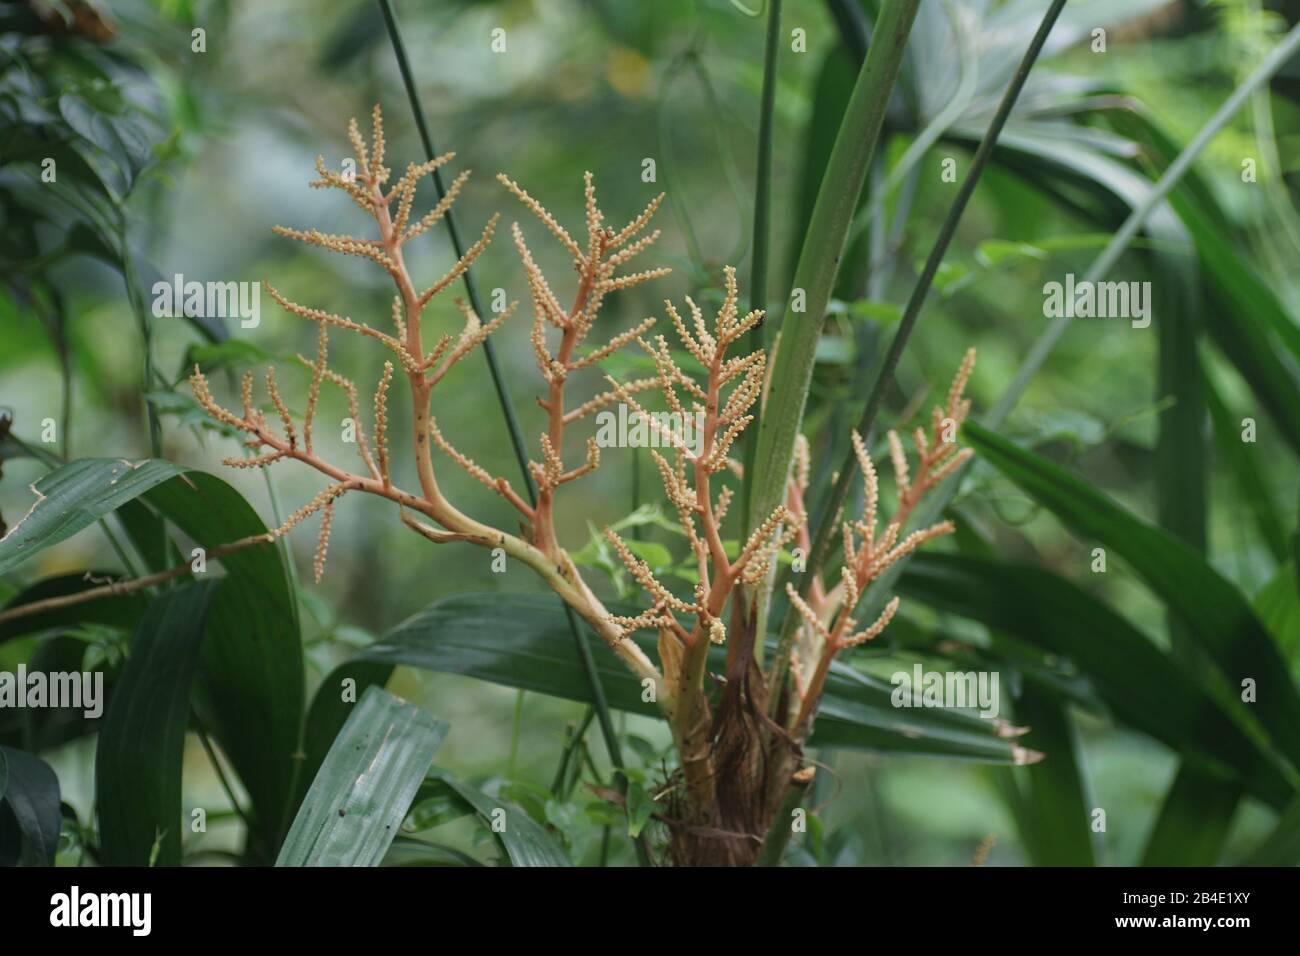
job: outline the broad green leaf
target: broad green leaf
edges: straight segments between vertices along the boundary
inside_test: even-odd
[[[512,803],[492,796],[474,787],[444,775],[443,782],[476,813],[484,826],[488,828],[506,853],[513,867],[549,866],[570,866],[570,860],[556,839],[519,807]]]
[[[353,709],[360,693],[370,686],[383,687],[393,672],[393,664],[354,659],[342,664],[327,675],[315,692],[308,711],[304,729],[303,752],[305,756],[299,777],[294,806],[296,812],[335,739]]]
[[[1252,866],[1281,866],[1294,867],[1300,860],[1300,795],[1283,812],[1272,831],[1243,863]]]
[[[474,813],[473,808],[465,803],[462,798],[449,788],[440,777],[427,777],[416,797],[403,825],[403,832],[419,833],[431,830]]]
[[[1158,342],[1155,400],[1168,403],[1159,414],[1157,441],[1153,461],[1158,523],[1162,528],[1197,551],[1204,553],[1207,521],[1207,418],[1198,353],[1202,313],[1196,257],[1162,248],[1150,254],[1154,272],[1154,284],[1162,293],[1152,306]],[[1176,627],[1171,625],[1175,642],[1180,639]]]
[[[1239,489],[1237,500],[1250,514],[1259,537],[1268,547],[1274,558],[1279,561],[1285,560],[1287,552],[1285,529],[1279,508],[1261,468],[1261,458],[1268,460],[1272,455],[1259,451],[1264,445],[1242,442],[1241,417],[1232,415],[1212,379],[1203,374],[1204,394],[1211,417],[1216,449],[1226,463]]]
[[[196,706],[233,763],[251,797],[264,848],[277,847],[293,813],[305,696],[303,662],[296,607],[279,550],[269,543],[241,549],[220,559],[227,574],[208,621]],[[82,459],[59,468],[35,484],[40,497],[30,513],[0,543],[0,573],[40,549],[65,538],[138,496],[196,543],[206,550],[267,531],[266,526],[240,494],[219,478],[157,460]]]
[[[629,786],[627,796],[627,824],[629,837],[636,839],[649,822],[655,809],[654,801],[648,792],[638,784],[634,783]]]
[[[1044,260],[1050,257],[1045,249],[1028,243],[1016,241],[990,239],[980,243],[976,250],[976,258],[983,266],[994,267],[1009,260],[1027,259]]]
[[[130,191],[138,175],[153,157],[150,139],[138,122],[125,112],[120,115],[105,112],[79,95],[65,93],[58,100],[59,111],[70,127],[80,136],[113,161],[120,178],[119,191],[123,197]]]
[[[1300,376],[1296,371],[1300,356],[1300,326],[1220,231],[1210,226],[1204,213],[1184,195],[1176,192],[1170,199],[1194,239],[1206,277],[1206,287],[1215,320],[1207,326],[1219,349],[1235,366],[1269,412],[1291,449],[1300,454]]]
[[[0,573],[6,572],[45,548],[64,540],[157,485],[181,474],[184,469],[165,461],[146,459],[133,462],[122,459],[87,458],[71,462],[38,480],[33,487],[38,497],[27,514],[12,526],[0,543]]]
[[[1295,562],[1289,560],[1281,566],[1273,578],[1255,595],[1254,606],[1260,619],[1274,636],[1284,657],[1295,665],[1297,653],[1300,649],[1300,587],[1298,583]]]
[[[1300,736],[1293,730],[1300,725],[1300,697],[1279,652],[1242,594],[1184,543],[1134,516],[1087,482],[974,423],[967,423],[963,434],[983,459],[1005,475],[1087,541],[1099,543],[1128,562],[1170,610],[1178,614],[1190,637],[1214,660],[1223,676],[1226,700],[1253,681],[1256,702],[1248,705],[1269,733],[1275,746],[1287,755],[1294,766],[1300,766]]]
[[[157,414],[174,418],[177,424],[192,429],[196,434],[211,433],[231,438],[238,438],[238,432],[233,426],[214,420],[193,396],[181,391],[155,390],[146,392],[141,396]]]
[[[799,249],[806,243],[811,218],[842,120],[845,114],[853,92],[861,61],[854,62],[841,47],[834,47],[827,53],[818,70],[811,98],[811,112],[804,127],[803,151],[799,179],[797,218]],[[846,250],[846,267],[835,283],[835,289],[852,296],[861,288],[859,281],[869,259],[867,237],[861,236],[848,243]],[[858,211],[865,206],[870,190],[868,182],[857,202]]]
[[[847,749],[957,757],[992,763],[1027,764],[1041,758],[1041,754],[1003,736],[1007,725],[951,709],[906,709],[895,706],[892,699],[894,686],[837,661],[832,666],[823,694],[810,744]]]
[[[196,704],[203,719],[230,759],[251,797],[264,848],[277,847],[292,817],[295,802],[305,696],[304,664],[296,606],[279,549],[272,542],[242,549],[220,559],[225,575],[210,612],[204,643]],[[150,491],[145,500],[198,545],[207,549],[268,530],[249,503],[221,478],[193,470]]]
[[[806,232],[840,124],[852,93],[859,65],[839,46],[829,50],[818,68],[811,96],[811,111],[805,128],[798,194],[798,210],[799,238],[806,238]]]
[[[167,533],[165,523],[156,513],[137,499],[120,505],[115,511],[116,518],[129,538],[132,545],[143,562],[147,571],[162,571],[180,564],[179,556]]]
[[[189,723],[191,686],[197,668],[208,612],[219,583],[207,580],[164,592],[149,607],[132,638],[130,652],[105,715],[96,750],[96,805],[100,828],[102,863],[112,866],[180,865],[183,827],[182,765],[186,731]]]
[[[48,707],[33,709],[0,708],[0,742],[34,753],[44,753],[75,739],[99,733],[103,712],[88,718],[84,707]],[[116,677],[116,665],[98,654],[99,648],[94,647],[90,637],[98,628],[88,624],[84,631],[78,629],[46,636],[37,642],[26,662],[28,675],[35,672],[50,673],[102,672],[105,692],[100,703],[111,701]],[[107,627],[101,632],[119,638],[123,649],[131,631],[129,625],[124,631]]]
[[[1044,759],[1029,767],[999,769],[998,773],[1013,774],[1024,782],[1024,799],[1013,804],[1013,811],[1021,815],[1020,825],[1031,862],[1034,866],[1092,866],[1096,863],[1091,832],[1091,802],[1076,728],[1066,705],[1049,692],[1028,681],[1014,706],[1016,723],[1030,727],[1022,742],[1044,754]]]
[[[1242,794],[1240,784],[1184,763],[1179,768],[1148,838],[1141,862],[1141,866],[1213,866],[1221,857],[1233,817]]]
[[[241,369],[245,367],[274,361],[281,357],[268,352],[254,343],[241,339],[234,338],[215,343],[195,343],[187,348],[178,378],[188,377],[197,363],[206,373],[217,368]]]
[[[360,699],[331,748],[313,782],[280,851],[275,866],[377,866],[384,859],[446,733],[447,724],[418,707],[397,698],[378,687],[370,687]]]
[[[1045,754],[1044,759],[1034,765],[1013,771],[1023,773],[1029,781],[1034,817],[1039,833],[1044,835],[1036,865],[1092,866],[1096,862],[1092,843],[1089,787],[1077,730],[1068,709],[1049,694],[1029,683],[1016,706],[1016,720],[1031,727],[1022,743]]]
[[[61,826],[59,782],[52,768],[40,758],[16,749],[0,745],[7,771],[7,782],[4,797],[0,804],[0,816],[7,816],[17,825],[12,829],[0,821],[0,862],[16,863],[20,857],[20,847],[9,844],[8,834],[15,832],[21,835],[30,849],[44,865],[53,865]]]

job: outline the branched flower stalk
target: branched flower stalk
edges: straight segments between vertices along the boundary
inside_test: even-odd
[[[864,484],[863,509],[858,519],[841,523],[843,555],[839,582],[827,592],[817,580],[807,602],[787,583],[787,594],[804,621],[791,654],[790,668],[794,676],[796,705],[789,726],[797,735],[806,730],[836,654],[878,636],[896,613],[900,599],[892,598],[871,625],[859,631],[853,614],[868,585],[896,563],[928,541],[956,530],[949,520],[904,534],[908,521],[926,492],[940,484],[970,458],[972,452],[955,444],[957,431],[969,412],[970,401],[962,397],[976,358],[973,348],[967,352],[949,390],[946,405],[933,407],[930,432],[917,427],[912,436],[918,459],[916,474],[911,476],[902,440],[893,429],[886,434],[898,500],[893,518],[879,532],[879,481],[863,437],[855,431],[850,435]],[[798,467],[790,495],[799,497],[798,511],[803,516],[802,497],[806,484],[806,467]],[[806,459],[806,442],[801,442],[800,460]],[[802,675],[812,670],[806,683]],[[806,522],[800,532],[807,536]]]
[[[803,443],[784,502],[743,541],[729,547],[722,526],[736,489],[722,481],[742,471],[731,455],[763,395],[768,358],[762,350],[733,354],[763,316],[758,309],[741,315],[734,269],[725,269],[723,302],[710,322],[688,296],[684,315],[671,301],[664,304],[677,338],[703,375],[687,372],[651,317],[597,345],[591,341],[608,295],[669,274],[667,268],[634,269],[628,264],[657,240],[659,230],[647,231],[663,194],[619,230],[606,226],[590,172],[584,178],[586,237],[580,243],[523,187],[503,174],[497,177],[571,257],[578,281],[567,306],[537,264],[518,222],[510,230],[534,307],[529,339],[546,389],[537,399],[547,418],[530,471],[537,484],[536,504],[456,448],[431,411],[431,393],[452,367],[506,322],[517,303],[487,321],[458,300],[463,327],[426,344],[425,309],[488,247],[497,223],[493,215],[479,238],[443,276],[421,289],[407,268],[402,249],[446,215],[470,174],[462,172],[428,214],[411,221],[419,180],[452,160],[452,153],[410,166],[391,187],[379,107],[375,107],[369,146],[353,121],[348,128],[358,171],[351,177],[330,171],[320,157],[313,187],[338,189],[375,221],[377,235],[367,238],[275,227],[281,235],[339,253],[369,259],[389,274],[396,289],[386,329],[291,301],[272,287],[269,294],[286,310],[318,325],[317,354],[298,359],[311,374],[304,416],[295,422],[280,394],[273,367],[264,380],[275,422],[254,404],[252,373],[243,378],[239,415],[218,404],[197,366],[190,379],[195,396],[213,418],[243,432],[252,456],[226,459],[233,468],[265,467],[288,459],[305,463],[328,479],[329,485],[266,537],[279,537],[318,511],[322,516],[313,566],[318,580],[324,570],[334,505],[355,490],[391,500],[405,525],[434,543],[465,542],[503,551],[532,568],[648,687],[670,725],[682,768],[666,792],[672,856],[679,863],[752,863],[788,780],[806,771],[801,756],[832,661],[839,652],[879,635],[897,609],[897,598],[868,626],[860,629],[852,614],[866,586],[891,564],[953,527],[948,522],[903,534],[919,499],[969,457],[954,441],[970,406],[962,396],[975,356],[968,352],[943,408],[935,408],[930,430],[913,435],[919,462],[912,476],[898,436],[889,434],[899,504],[882,533],[878,528],[877,476],[861,436],[852,436],[866,484],[864,513],[844,526],[844,565],[833,588],[815,581],[807,602],[791,594],[804,620],[790,658],[793,688],[754,663],[755,625],[740,586],[761,587],[774,561],[791,541],[807,546],[808,452]],[[688,595],[673,590],[610,528],[603,532],[649,600],[645,610],[631,617],[611,614],[585,581],[557,536],[556,507],[563,488],[597,471],[601,450],[592,437],[580,462],[565,459],[569,427],[618,402],[643,418],[669,453],[652,452],[668,499],[693,556],[698,582]],[[329,366],[330,333],[337,328],[374,340],[389,352],[373,394],[371,435],[361,430],[359,386]],[[477,520],[447,500],[438,481],[434,450],[513,506],[521,518],[517,534]],[[360,470],[349,470],[323,458],[313,440],[319,395],[325,386],[343,391],[355,428]],[[608,388],[586,402],[571,403],[566,389],[574,373],[595,374],[602,360],[635,342],[649,357],[656,372],[646,378],[621,382],[606,376]],[[420,487],[407,491],[393,482],[394,432],[387,399],[393,377],[405,377],[413,409],[409,443]],[[669,413],[701,423],[696,441],[684,441],[641,404],[656,392]],[[630,637],[640,629],[658,632],[658,665]],[[709,675],[709,648],[725,644],[725,674]],[[767,719],[769,699],[783,704],[784,721]]]

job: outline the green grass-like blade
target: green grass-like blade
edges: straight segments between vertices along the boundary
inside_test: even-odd
[[[491,796],[483,791],[445,775],[440,775],[441,782],[469,809],[473,812],[493,835],[507,855],[513,867],[550,866],[571,866],[568,856],[552,836],[523,810],[514,804]]]
[[[293,811],[299,763],[294,756],[300,748],[303,715],[306,701],[305,676],[297,608],[280,550],[269,542],[238,550],[219,559],[226,574],[211,610],[202,655],[203,693],[196,702],[200,716],[229,757],[252,800],[262,848],[268,857],[281,840]],[[210,551],[218,545],[267,531],[266,526],[243,496],[219,477],[193,470],[150,491],[145,499],[196,544]]]
[[[801,314],[788,309],[779,330],[780,336],[758,436],[755,469],[748,475],[751,527],[760,523],[782,502],[796,438],[810,386],[816,350],[851,222],[878,140],[887,105],[897,77],[905,44],[918,8],[919,0],[896,0],[881,5],[870,48],[859,75],[822,180],[794,277],[794,288],[805,294],[805,309]]]
[[[1242,791],[1238,783],[1184,763],[1179,767],[1148,838],[1141,861],[1141,866],[1212,866],[1221,857]]]
[[[207,618],[218,581],[193,583],[164,593],[150,605],[131,638],[129,655],[116,684],[99,737],[96,753],[96,808],[100,826],[100,855],[102,863],[112,866],[180,865],[182,844],[182,764],[186,730],[189,722],[191,685],[196,672]]]
[[[1223,681],[1222,696],[1247,718],[1255,716],[1269,734],[1275,747],[1300,768],[1300,738],[1293,729],[1300,724],[1300,698],[1283,658],[1244,596],[1186,544],[1135,516],[1085,481],[976,424],[966,423],[962,433],[980,456],[1052,512],[1084,540],[1101,544],[1128,563],[1184,625],[1190,638],[1215,661]],[[1255,681],[1256,703],[1242,704],[1236,697],[1247,679]]]
[[[1100,704],[1119,722],[1224,775],[1236,774],[1256,796],[1276,809],[1286,805],[1300,777],[1269,748],[1267,738],[1243,730],[1232,713],[1200,679],[1201,675],[1153,643],[1141,630],[1096,597],[1066,579],[1045,569],[984,558],[943,554],[918,554],[897,581],[903,597],[974,620],[1048,653],[1069,660],[1087,680]]]
[[[1023,739],[1025,744],[1046,754],[1043,760],[1029,767],[1006,769],[1025,778],[1030,798],[1025,807],[1029,819],[1024,824],[1035,836],[1030,843],[1032,863],[1037,866],[1094,866],[1096,861],[1092,838],[1088,784],[1076,727],[1067,705],[1036,685],[1027,683],[1015,705],[1015,718],[1018,724],[1030,726],[1030,730]]]
[[[276,866],[378,866],[394,839],[449,726],[426,711],[397,698],[376,686],[365,691],[336,739],[309,790],[276,861]]]

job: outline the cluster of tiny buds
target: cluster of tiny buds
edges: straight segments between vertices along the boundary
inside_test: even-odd
[[[842,522],[843,561],[838,584],[828,591],[814,585],[803,595],[790,583],[785,592],[803,621],[800,640],[791,653],[791,663],[801,701],[793,726],[802,727],[813,711],[831,659],[840,651],[874,639],[887,627],[899,607],[899,598],[893,597],[869,626],[859,630],[853,613],[871,583],[930,540],[952,533],[956,527],[948,520],[903,535],[904,528],[924,495],[956,471],[971,455],[970,449],[958,449],[956,431],[969,413],[970,403],[963,395],[975,362],[974,349],[967,351],[948,392],[945,406],[933,409],[930,434],[918,428],[913,436],[918,458],[915,474],[911,473],[901,441],[893,429],[887,435],[898,506],[882,533],[879,528],[879,482],[875,466],[862,434],[851,432],[852,447],[863,479],[863,503],[859,519]],[[802,512],[802,491],[807,487],[809,467],[806,448],[795,450],[794,496]],[[814,676],[804,684],[806,664],[816,661]]]

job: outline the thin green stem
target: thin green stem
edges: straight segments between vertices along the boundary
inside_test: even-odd
[[[557,797],[561,795],[567,769],[573,753],[579,744],[595,715],[595,709],[589,705],[586,709],[582,719],[577,728],[570,728],[566,738],[566,742],[550,788],[553,796]]]
[[[907,39],[919,6],[919,0],[897,0],[881,5],[870,48],[858,76],[823,175],[796,270],[792,294],[802,296],[802,311],[786,308],[779,331],[780,337],[758,434],[755,467],[744,479],[752,484],[749,521],[752,528],[768,517],[784,499],[795,444],[812,381],[816,350],[853,215],[875,152],[889,99],[894,88]],[[759,601],[757,634],[764,633],[767,600]]]
[[[51,321],[60,365],[61,383],[61,405],[59,445],[61,455],[65,461],[70,455],[70,435],[73,399],[72,364],[71,348],[67,334],[67,312],[63,296],[57,290],[51,288]]]
[[[118,237],[119,241],[122,273],[130,305],[138,320],[142,340],[143,358],[143,394],[147,394],[160,384],[167,384],[155,369],[152,352],[153,342],[152,315],[147,307],[139,283],[127,233],[127,220],[125,211],[119,208]],[[162,459],[162,432],[160,419],[154,406],[145,397],[151,456],[157,459]],[[158,528],[162,538],[162,554],[166,555],[172,544],[165,519],[160,518]]]
[[[517,759],[520,734],[522,723],[522,717],[525,694],[525,690],[519,689],[516,694],[512,723],[512,730],[507,769],[507,779],[515,780],[516,775]]]
[[[751,309],[767,309],[771,210],[771,187],[773,151],[774,104],[777,78],[782,0],[770,0],[765,41],[763,82],[761,91],[751,250],[751,273],[749,287]],[[755,419],[744,434],[743,459],[746,474],[753,473],[757,452],[757,437],[761,419],[761,406],[754,410]],[[750,516],[749,512],[752,484],[744,481],[742,488],[742,540],[748,537]],[[747,333],[746,352],[762,350],[765,344],[764,320]]]
[[[134,262],[126,232],[126,218],[123,212],[119,224],[119,238],[122,273],[130,305],[137,318],[142,339],[143,361],[142,375],[144,393],[154,390],[157,374],[153,363],[152,348],[152,327],[151,318],[136,278]],[[160,420],[152,404],[145,400],[150,442],[150,450],[153,457],[162,458],[162,436]]]
[[[244,824],[249,840],[260,848],[264,854],[266,850],[256,828],[245,811],[238,802],[232,786],[213,746],[206,728],[196,713],[191,713],[202,746],[211,764],[220,784],[228,799],[234,812]]]

